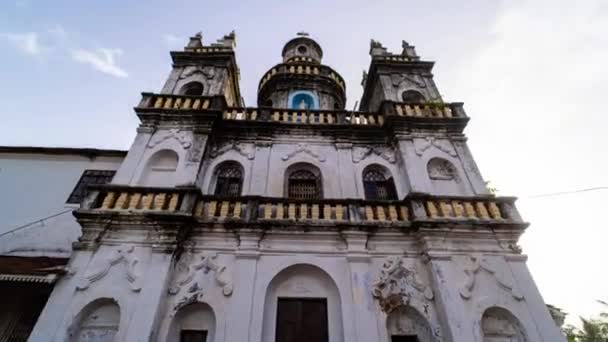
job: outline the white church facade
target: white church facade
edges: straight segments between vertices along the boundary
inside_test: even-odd
[[[83,232],[73,243],[28,340],[32,341],[335,342],[564,342],[528,270],[517,241],[528,225],[519,215],[513,197],[495,197],[487,189],[466,142],[464,132],[468,119],[461,103],[444,103],[432,78],[433,62],[423,61],[405,41],[402,53],[391,53],[375,40],[370,45],[371,64],[362,81],[364,90],[358,111],[345,111],[346,85],[339,73],[322,63],[323,51],[317,42],[302,33],[284,45],[281,61],[260,79],[257,107],[244,107],[239,90],[239,71],[234,52],[234,33],[206,46],[199,35],[192,37],[184,50],[171,52],[174,67],[160,93],[144,93],[135,111],[140,120],[135,142],[110,173],[90,173],[90,180],[104,174],[107,181],[91,181],[83,192],[80,206],[72,212]]]

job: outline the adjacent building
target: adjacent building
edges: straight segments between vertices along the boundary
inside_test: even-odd
[[[34,246],[45,256],[69,258],[53,278],[55,284],[29,338],[33,341],[368,342],[485,342],[564,341],[531,277],[517,241],[528,225],[519,215],[512,197],[497,197],[489,192],[469,150],[464,130],[469,120],[461,103],[444,102],[432,77],[433,62],[422,60],[410,44],[403,42],[403,52],[393,53],[374,40],[370,45],[371,64],[362,81],[364,90],[358,111],[346,111],[346,83],[337,71],[323,63],[323,49],[303,32],[285,44],[280,61],[259,80],[257,107],[244,107],[239,88],[239,71],[234,52],[235,37],[233,32],[213,44],[203,44],[200,33],[191,38],[184,50],[171,52],[174,67],[160,93],[144,93],[135,111],[140,120],[135,139],[126,156],[116,152],[99,154],[85,162],[59,163],[71,174],[85,173],[79,207],[72,212],[81,229],[68,220],[55,229],[29,229],[45,239],[30,243],[15,236],[0,242],[0,249],[5,255]],[[61,209],[76,180],[54,183],[64,191],[48,205]],[[46,160],[34,165],[35,172],[59,172]],[[52,252],[53,243],[62,249]],[[16,211],[27,205],[15,204]]]

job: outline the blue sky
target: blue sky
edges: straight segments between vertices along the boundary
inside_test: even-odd
[[[465,101],[465,108],[472,119],[467,131],[470,145],[483,174],[504,195],[520,195],[518,205],[525,218],[533,223],[520,242],[529,258],[529,266],[546,301],[569,311],[572,323],[579,314],[589,315],[597,311],[594,299],[608,299],[608,275],[606,271],[608,229],[602,214],[606,209],[606,191],[538,198],[533,195],[608,185],[604,175],[608,174],[605,94],[608,89],[608,4],[605,0],[417,1],[274,1],[71,1],[7,0],[0,3],[0,78],[5,86],[0,94],[0,145],[70,146],[127,149],[132,141],[138,121],[131,108],[140,101],[140,91],[159,91],[171,68],[169,49],[181,49],[189,35],[201,30],[208,44],[234,29],[237,33],[237,59],[241,72],[241,90],[247,105],[255,105],[257,84],[264,71],[280,61],[281,47],[300,30],[308,31],[324,48],[324,62],[339,71],[347,82],[348,108],[352,108],[361,94],[361,74],[369,65],[369,39],[381,40],[390,50],[399,51],[403,39],[415,45],[422,58],[436,61],[435,79],[446,101]]]

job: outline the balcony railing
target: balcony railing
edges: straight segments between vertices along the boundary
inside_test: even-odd
[[[425,194],[412,194],[400,201],[375,201],[351,199],[301,200],[255,196],[246,196],[229,198],[201,194],[197,188],[165,188],[131,187],[112,185],[97,185],[89,188],[89,193],[78,212],[83,213],[108,212],[128,214],[148,213],[155,214],[179,214],[195,218],[201,222],[238,222],[263,225],[275,223],[281,224],[298,223],[321,225],[381,225],[402,226],[450,223],[455,224],[516,225],[526,227],[514,205],[515,198],[480,196],[476,197],[432,196]]]
[[[460,118],[465,118],[467,117],[464,111],[462,103],[405,103],[389,101],[385,101],[383,104],[383,112],[386,114],[390,114],[402,117],[423,118],[443,119]]]
[[[223,96],[205,96],[183,95],[164,94],[142,93],[142,99],[136,109],[137,110],[144,110],[148,109],[159,110],[191,110],[189,111],[216,109],[225,107],[225,103],[223,100]]]
[[[321,65],[301,64],[287,63],[289,64],[281,64],[274,67],[265,74],[260,81],[258,89],[260,89],[272,78],[276,75],[285,74],[289,74],[296,75],[300,74],[307,75],[314,75],[323,76],[332,79],[344,92],[345,84],[341,76],[329,67]]]
[[[383,114],[358,112],[332,111],[312,111],[284,109],[258,108],[230,108],[225,110],[223,116],[224,120],[242,120],[279,122],[295,124],[342,124],[365,125],[381,125],[385,122]]]

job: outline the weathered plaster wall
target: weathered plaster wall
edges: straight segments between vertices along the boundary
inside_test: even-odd
[[[79,206],[65,203],[85,169],[108,170],[116,170],[120,165],[123,157],[97,157],[92,159],[79,155],[58,155],[1,153],[0,158],[0,200],[2,206],[0,217],[0,234],[21,226]],[[15,232],[0,237],[0,254],[50,256],[70,257],[71,245],[80,235],[81,229],[70,212],[54,217]]]

